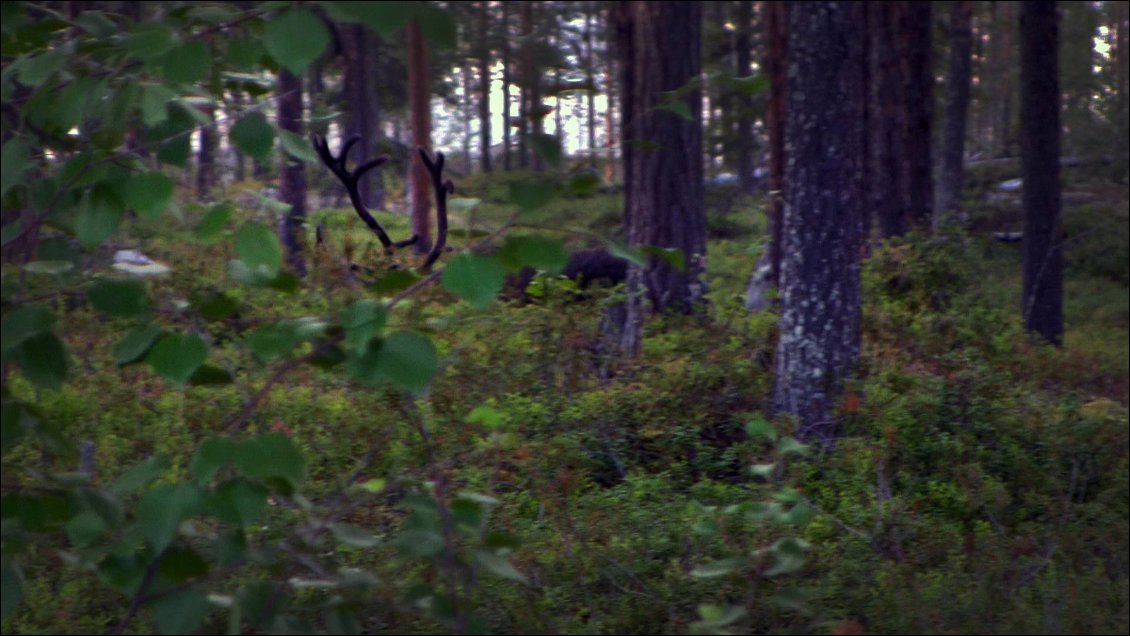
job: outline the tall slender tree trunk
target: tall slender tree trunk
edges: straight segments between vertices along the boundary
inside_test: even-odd
[[[345,135],[347,139],[355,136],[359,138],[354,157],[359,165],[376,157],[380,134],[380,128],[376,110],[376,100],[370,80],[372,74],[369,62],[374,41],[367,26],[360,24],[342,26],[344,67],[344,86],[348,107]],[[379,171],[370,171],[359,181],[359,191],[363,201],[368,207],[383,208],[383,189],[381,185]]]
[[[996,1],[992,3],[993,18],[992,22],[993,28],[990,37],[989,66],[986,80],[991,89],[991,102],[993,111],[993,139],[995,152],[1000,156],[1015,156],[1013,152],[1014,137],[1013,132],[1013,108],[1015,63],[1016,3]]]
[[[903,168],[903,135],[905,113],[902,82],[900,74],[900,54],[895,42],[896,11],[894,2],[874,2],[868,9],[867,15],[869,108],[870,138],[868,145],[871,177],[869,205],[878,223],[879,231],[884,238],[905,234],[909,229],[903,203],[905,172]]]
[[[932,34],[931,29],[931,3],[911,0],[896,3],[900,18],[898,40],[902,55],[903,90],[905,111],[902,160],[905,171],[903,198],[908,225],[912,228],[927,228],[931,226],[933,201],[933,164],[931,123],[933,110],[932,95],[933,77],[931,63]]]
[[[628,278],[629,295],[620,350],[631,356],[639,351],[645,310],[644,297],[654,311],[672,310],[689,313],[700,308],[705,301],[706,232],[703,205],[703,178],[701,112],[701,91],[691,90],[681,100],[692,115],[690,122],[666,110],[657,110],[664,95],[686,86],[701,73],[701,4],[696,2],[630,2],[626,8],[626,52],[620,57],[627,70],[620,75],[626,82],[622,87],[624,138],[655,145],[655,150],[632,150],[625,166],[625,213],[629,243],[634,246],[650,245],[681,250],[686,260],[682,271],[653,256],[646,267],[630,266]]]
[[[972,23],[973,3],[969,0],[956,0],[951,3],[949,84],[946,96],[941,175],[939,183],[936,210],[938,216],[958,211],[963,183],[963,166],[966,124],[970,99],[972,66]]]
[[[770,190],[769,217],[771,234],[770,249],[770,284],[775,288],[779,287],[782,252],[782,223],[785,188],[785,112],[787,85],[787,36],[788,4],[783,2],[766,2],[764,8],[767,54],[763,65],[770,83],[769,101],[767,108],[767,122],[769,145],[769,186]]]
[[[533,2],[521,2],[519,9],[519,29],[520,35],[523,39],[519,54],[520,78],[520,96],[519,113],[520,127],[518,128],[519,164],[520,168],[529,168],[531,164],[530,159],[530,147],[529,138],[531,133],[532,121],[531,113],[534,107],[533,88],[534,74],[532,52],[532,44],[529,39],[532,32],[533,24],[532,12]]]
[[[753,159],[754,149],[753,123],[754,119],[752,95],[740,94],[736,97],[737,111],[736,124],[738,181],[740,190],[745,193],[752,193],[754,189],[754,163]],[[737,3],[735,19],[735,74],[740,77],[749,77],[752,73],[752,2],[743,1]]]
[[[502,24],[502,45],[503,67],[502,71],[503,79],[503,132],[504,154],[504,169],[508,171],[512,170],[511,147],[512,120],[511,111],[511,69],[512,63],[510,41],[510,21],[509,14],[510,4],[507,0],[503,0],[501,16]]]
[[[1060,221],[1061,203],[1059,173],[1061,100],[1058,73],[1058,20],[1056,2],[1044,0],[1024,2],[1021,9],[1021,101],[1023,196],[1026,222],[1024,236],[1023,317],[1028,330],[1059,346],[1063,336],[1062,280],[1063,236]]]
[[[487,173],[492,172],[491,139],[491,120],[490,99],[492,80],[490,64],[491,50],[489,36],[489,2],[482,0],[479,4],[479,31],[478,54],[479,98],[480,143],[481,155],[480,164],[482,172]]]
[[[777,410],[797,418],[797,438],[830,443],[839,433],[832,411],[845,379],[854,369],[860,350],[860,259],[862,194],[860,186],[863,158],[863,47],[865,20],[862,3],[802,2],[789,7],[786,203],[784,225],[784,258],[781,283],[781,314],[774,402]]]
[[[590,166],[595,170],[597,163],[595,97],[596,93],[593,45],[593,16],[595,11],[594,4],[590,1],[585,5],[584,40],[585,70],[587,87],[586,98],[587,134]]]
[[[414,150],[421,147],[430,150],[430,90],[427,46],[417,21],[409,22],[407,32],[410,110],[412,121],[412,149],[409,154],[411,182],[411,213],[413,233],[420,237],[415,247],[418,253],[427,253],[431,248],[430,221],[430,175]]]
[[[617,163],[626,169],[627,163],[626,148],[622,148],[619,163],[616,159],[616,148],[621,145],[617,133],[621,130],[617,123],[616,111],[618,103],[622,115],[625,100],[617,87],[624,85],[620,75],[623,71],[624,63],[617,64],[616,59],[621,55],[625,45],[620,39],[629,38],[625,40],[630,44],[630,38],[622,33],[623,12],[616,9],[612,4],[606,11],[606,26],[609,33],[608,39],[610,43],[614,43],[612,54],[606,55],[607,106],[605,114],[606,145],[607,151],[605,166],[605,180],[610,184],[615,183]],[[622,174],[622,178],[626,184],[627,176]],[[621,114],[620,123],[623,126],[623,118]],[[625,197],[628,189],[625,187]]]
[[[298,276],[305,276],[306,270],[303,253],[305,220],[307,211],[306,199],[307,191],[304,164],[285,153],[280,154],[280,200],[291,208],[281,221],[281,240],[286,251],[288,265]],[[301,78],[283,68],[279,71],[277,87],[278,128],[303,136],[303,95]]]

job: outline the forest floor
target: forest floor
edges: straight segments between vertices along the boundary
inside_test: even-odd
[[[380,492],[355,494],[336,514],[380,539],[373,548],[328,547],[337,564],[371,570],[384,587],[359,613],[362,632],[413,633],[448,631],[437,609],[413,605],[413,589],[432,581],[436,570],[402,541],[413,496],[441,468],[459,489],[488,495],[494,503],[486,524],[513,537],[510,560],[521,576],[481,576],[461,586],[484,628],[501,633],[1127,633],[1130,629],[1130,292],[1130,224],[1127,186],[1068,171],[1064,215],[1066,235],[1065,344],[1061,349],[1035,344],[1020,323],[1021,246],[992,240],[992,231],[1021,229],[1017,203],[995,189],[1008,173],[972,174],[968,200],[973,232],[911,237],[875,249],[864,270],[864,349],[859,373],[835,411],[844,435],[833,450],[801,449],[788,436],[790,422],[769,418],[775,315],[746,313],[741,295],[766,238],[765,201],[718,188],[708,191],[710,309],[705,319],[661,317],[649,322],[641,356],[632,362],[609,360],[600,347],[601,317],[617,291],[597,291],[581,302],[557,286],[536,302],[502,301],[476,311],[436,286],[398,307],[392,319],[436,339],[442,367],[426,394],[413,401],[389,389],[361,389],[338,374],[302,366],[280,379],[248,422],[247,432],[282,431],[294,440],[309,460],[305,498],[323,503],[360,478],[386,480]],[[61,315],[60,330],[74,354],[71,379],[61,391],[37,390],[16,376],[9,386],[73,439],[88,443],[95,480],[106,484],[149,455],[165,453],[180,479],[201,440],[220,433],[272,372],[231,341],[228,326],[177,319],[211,336],[210,362],[235,371],[232,386],[175,388],[140,366],[115,367],[112,352],[124,328],[82,304]],[[326,227],[332,248],[314,257],[311,274],[294,294],[236,286],[226,278],[231,241],[197,242],[190,222],[135,222],[129,245],[174,267],[150,289],[170,316],[192,298],[223,289],[252,317],[269,320],[320,314],[366,294],[367,269],[346,283],[346,260],[384,270],[378,247],[349,210],[323,210],[311,218]],[[62,541],[39,550],[25,586],[25,606],[4,624],[4,633],[104,633],[124,616],[129,600],[59,558]],[[620,198],[607,193],[554,200],[516,230],[555,231],[576,249],[618,232]],[[505,217],[506,176],[460,184],[460,195],[481,200],[453,221],[452,244],[462,246]],[[296,511],[273,506],[263,529],[295,523]],[[4,466],[36,466],[43,458],[16,448]],[[289,609],[327,631],[314,603]],[[243,579],[214,577],[207,584],[219,594]],[[402,217],[382,217],[397,237],[408,231]],[[153,630],[144,610],[127,631]],[[109,251],[88,264],[109,271]],[[209,629],[225,629],[218,611]],[[242,212],[270,220],[269,210]]]

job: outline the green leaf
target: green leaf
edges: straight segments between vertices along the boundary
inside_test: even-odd
[[[671,101],[655,106],[654,109],[673,113],[686,121],[694,121],[694,118],[688,105],[682,101]]]
[[[641,248],[642,253],[651,256],[655,256],[666,262],[678,271],[685,271],[685,256],[683,251],[678,248],[664,248],[649,245]]]
[[[273,58],[296,75],[301,74],[309,64],[320,57],[330,43],[330,36],[323,22],[313,13],[305,9],[295,8],[288,10],[267,22],[263,36],[263,42],[267,50]]]
[[[777,463],[762,463],[760,464],[754,464],[750,469],[751,474],[768,479],[773,475],[777,468]]]
[[[450,11],[443,10],[428,3],[417,7],[416,18],[419,23],[422,35],[437,49],[447,49],[456,47],[458,29],[456,21]]]
[[[365,549],[377,546],[380,541],[372,533],[359,527],[347,524],[339,523],[334,523],[330,527],[332,533],[337,540],[343,544],[358,548]]]
[[[698,578],[715,578],[727,575],[733,572],[747,567],[750,563],[749,559],[744,557],[734,557],[732,558],[722,559],[703,564],[695,568],[690,572],[691,576]]]
[[[45,82],[63,65],[67,58],[60,50],[51,50],[34,57],[24,58],[19,67],[19,80],[21,84],[30,87],[37,87]]]
[[[276,277],[282,264],[282,251],[277,236],[265,226],[256,222],[246,222],[238,231],[236,237],[236,251],[241,261],[253,271],[262,273],[270,278]]]
[[[341,325],[345,332],[344,345],[358,354],[363,354],[372,339],[381,333],[387,319],[387,315],[383,305],[376,301],[369,299],[362,299],[351,304],[342,311],[340,317]]]
[[[177,42],[171,29],[160,22],[150,21],[134,25],[125,39],[124,48],[130,53],[144,60],[153,60],[160,57],[176,46]]]
[[[76,235],[83,247],[90,249],[96,247],[106,240],[118,226],[124,213],[124,205],[116,194],[105,184],[100,184],[85,194],[79,208],[75,226]]]
[[[211,55],[206,44],[202,41],[194,40],[178,45],[160,58],[159,63],[165,78],[171,83],[193,83],[201,81],[208,77],[211,64]]]
[[[556,136],[543,133],[535,134],[530,137],[530,142],[537,155],[543,159],[550,167],[557,167],[560,165],[562,157],[562,149],[560,140]]]
[[[81,27],[91,35],[99,39],[107,39],[119,34],[119,27],[102,12],[88,10],[83,12],[75,18],[74,22]]]
[[[552,182],[543,180],[521,181],[512,182],[509,187],[509,199],[511,203],[528,212],[541,208],[550,202],[556,194],[556,187]]]
[[[438,356],[432,341],[424,336],[410,332],[400,331],[391,334],[381,345],[377,355],[376,369],[395,387],[414,393],[418,393],[424,390],[438,370]]]
[[[266,50],[258,40],[248,37],[231,39],[227,44],[227,60],[232,66],[243,69],[251,69],[259,64]]]
[[[88,297],[95,309],[111,317],[133,317],[145,315],[149,310],[149,305],[146,288],[141,282],[132,280],[100,279],[91,284],[87,292]]]
[[[103,518],[94,512],[90,511],[84,511],[71,518],[66,524],[65,531],[72,545],[81,548],[90,546],[107,533],[110,529]]]
[[[176,583],[181,583],[204,576],[209,572],[209,563],[195,550],[187,547],[173,546],[164,553],[158,571],[161,577]]]
[[[171,463],[165,455],[159,453],[141,461],[128,470],[120,477],[107,487],[108,492],[118,497],[129,495],[148,485],[163,475],[170,468]]]
[[[172,201],[174,193],[174,182],[161,172],[148,172],[133,175],[126,180],[123,195],[125,205],[145,217],[154,219],[164,212]]]
[[[154,127],[168,120],[169,116],[168,109],[168,103],[177,97],[176,93],[163,84],[151,84],[143,86],[140,101],[140,106],[142,114],[142,121],[146,127]]]
[[[208,347],[200,338],[193,334],[166,334],[160,338],[148,353],[147,360],[156,373],[169,380],[178,383],[185,383],[204,362],[208,354]]]
[[[698,606],[699,615],[702,619],[691,624],[692,633],[715,633],[722,628],[729,626],[745,617],[747,613],[747,609],[736,606],[730,606],[722,607],[710,604],[703,604]]]
[[[12,138],[5,142],[0,150],[0,193],[0,197],[6,196],[10,189],[22,183],[24,174],[32,167],[29,148],[25,142],[18,138]]]
[[[489,305],[502,289],[505,281],[505,269],[499,262],[498,257],[482,254],[465,253],[457,256],[447,265],[442,277],[442,287],[464,298],[474,307],[481,309]]]
[[[542,236],[534,235],[532,236],[508,236],[498,254],[499,260],[512,269],[519,269],[526,266],[545,271],[551,275],[555,275],[563,271],[568,262],[568,254],[560,241]]]
[[[162,485],[149,491],[139,500],[135,509],[135,515],[142,533],[155,552],[162,552],[174,539],[181,521],[194,513],[201,502],[200,493],[193,486],[182,484],[180,485]]]
[[[197,632],[207,619],[211,609],[211,605],[205,592],[195,587],[189,587],[161,597],[152,604],[153,611],[158,633],[163,634],[191,634]]]
[[[614,256],[627,260],[627,261],[641,267],[647,267],[647,259],[642,249],[610,241],[607,245],[608,252]]]
[[[377,2],[335,1],[325,1],[320,3],[335,20],[354,23],[363,22],[386,40],[391,38],[404,28],[417,11],[416,2],[394,0]]]
[[[43,332],[24,340],[16,350],[15,358],[27,379],[39,387],[56,390],[61,388],[66,377],[69,366],[67,352],[60,340],[52,332]]]
[[[286,130],[280,129],[279,132],[282,149],[291,156],[305,162],[315,163],[319,161],[318,157],[309,142],[302,136],[296,133]]]
[[[262,326],[251,332],[247,338],[248,345],[256,358],[265,364],[286,356],[301,342],[292,325],[285,323],[276,323]]]
[[[207,484],[222,466],[234,460],[237,446],[233,440],[223,437],[209,437],[199,446],[190,463],[189,472],[200,485]]]
[[[243,528],[255,522],[266,507],[270,492],[266,487],[242,478],[237,478],[225,482],[216,488],[215,492],[207,500],[204,505],[204,512],[214,516],[224,522]]]
[[[238,306],[235,300],[223,292],[213,292],[209,294],[197,296],[192,299],[192,305],[200,314],[203,318],[213,321],[218,321],[226,319],[233,315],[236,311]]]
[[[236,454],[236,462],[242,472],[248,476],[262,478],[280,478],[286,480],[293,488],[297,488],[305,480],[307,462],[305,458],[290,438],[278,433],[270,433],[246,442],[238,447]]]
[[[232,127],[229,134],[232,141],[242,151],[262,162],[268,161],[274,144],[275,130],[268,122],[265,115],[260,111],[255,111],[246,114]]]
[[[396,537],[395,543],[399,551],[407,557],[426,558],[434,556],[442,551],[445,545],[442,535],[434,530],[422,529],[405,531]]]
[[[122,366],[137,362],[144,358],[163,332],[159,326],[150,324],[132,329],[115,347],[113,352],[115,364]]]
[[[736,77],[731,79],[728,83],[734,90],[737,94],[752,96],[760,94],[769,90],[770,86],[769,76],[763,73],[746,77]]]
[[[358,484],[359,487],[367,492],[374,494],[377,494],[384,490],[386,483],[386,479],[376,478]]]
[[[374,292],[382,296],[387,296],[395,294],[406,289],[421,279],[421,276],[407,269],[393,270],[388,272],[376,280],[370,288]]]
[[[196,227],[196,233],[197,237],[203,240],[209,240],[213,238],[221,232],[229,221],[233,208],[231,204],[225,203],[212,205],[200,220]]]
[[[33,304],[24,306],[3,315],[0,321],[0,349],[7,351],[19,345],[32,337],[45,332],[49,332],[55,320],[53,312],[44,305]]]
[[[487,571],[504,578],[525,584],[529,584],[529,580],[506,559],[492,552],[478,549],[475,553],[475,561]]]

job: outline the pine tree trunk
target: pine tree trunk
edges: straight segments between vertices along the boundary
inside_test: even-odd
[[[590,1],[586,6],[584,28],[584,45],[586,82],[588,89],[586,94],[587,104],[586,108],[589,163],[594,170],[597,166],[597,161],[595,99],[596,92],[595,81],[595,66],[593,50],[593,15],[596,9]]]
[[[306,202],[307,188],[304,164],[285,153],[281,154],[279,198],[282,202],[289,205],[290,209],[281,222],[281,240],[286,252],[288,265],[298,276],[305,276],[306,270],[303,254],[304,236],[304,226],[307,210]],[[278,127],[303,137],[303,95],[301,78],[283,68],[279,72],[277,85]]]
[[[348,116],[346,121],[345,140],[357,136],[360,140],[353,150],[355,162],[359,165],[376,157],[380,134],[380,130],[376,115],[376,100],[370,82],[371,70],[368,61],[374,42],[367,26],[360,24],[342,26],[344,67],[344,85],[348,109]],[[383,207],[382,192],[378,171],[371,171],[362,177],[359,183],[359,191],[366,206],[379,209]]]
[[[745,193],[752,193],[754,189],[754,169],[753,154],[754,146],[753,125],[754,117],[752,96],[739,94],[735,100],[737,107],[736,120],[737,164],[739,189]],[[752,62],[751,58],[752,46],[751,32],[752,28],[752,2],[738,2],[736,6],[735,72],[738,77],[749,77],[752,73]]]
[[[430,215],[430,176],[415,150],[420,147],[430,150],[430,91],[427,46],[417,21],[413,20],[408,24],[407,33],[410,111],[412,120],[412,147],[409,154],[411,190],[411,213],[413,233],[420,238],[415,245],[418,253],[426,253],[431,250]]]
[[[936,210],[939,215],[955,212],[959,209],[963,182],[963,164],[966,123],[970,98],[972,57],[972,33],[971,26],[973,3],[969,0],[955,0],[951,5],[949,85],[946,96],[941,178],[939,184]]]
[[[198,201],[205,201],[210,197],[211,191],[215,186],[215,168],[216,136],[215,123],[200,127],[199,147],[197,153],[196,196]],[[210,121],[215,122],[215,107],[211,104],[200,109]]]
[[[931,93],[933,81],[931,62],[931,2],[910,0],[897,3],[900,18],[899,43],[902,51],[905,117],[904,121],[902,165],[905,169],[903,199],[907,225],[911,228],[929,228],[931,224],[933,203],[931,122],[933,106]]]
[[[480,1],[479,10],[479,20],[478,67],[480,93],[479,102],[480,139],[481,157],[480,161],[481,169],[484,173],[492,172],[491,139],[491,121],[490,96],[492,80],[490,65],[490,56],[491,50],[489,38],[489,1]]]
[[[789,6],[789,78],[786,133],[787,189],[784,225],[784,262],[782,267],[780,337],[777,350],[777,381],[774,397],[776,410],[797,417],[797,438],[831,443],[839,432],[832,411],[845,378],[853,371],[860,349],[860,261],[862,193],[860,179],[863,161],[863,43],[865,27],[862,3],[806,2]]]
[[[1023,316],[1026,328],[1058,346],[1062,343],[1063,330],[1062,285],[1062,262],[1063,236],[1060,221],[1061,204],[1059,174],[1060,138],[1060,98],[1057,55],[1058,35],[1057,7],[1055,1],[1030,1],[1023,4],[1021,10],[1021,108],[1023,175],[1023,196],[1026,222],[1024,236]]]
[[[700,115],[702,106],[700,90],[691,91],[681,99],[693,116],[690,122],[671,112],[656,109],[664,95],[687,85],[701,73],[701,4],[696,2],[632,3],[628,4],[629,54],[620,58],[631,70],[623,73],[624,138],[638,139],[649,145],[656,144],[657,150],[632,151],[625,166],[625,212],[629,243],[634,246],[654,246],[680,249],[685,256],[685,268],[681,271],[653,256],[645,269],[633,265],[629,270],[629,298],[621,350],[629,354],[638,353],[645,310],[643,296],[653,311],[673,310],[688,313],[698,310],[705,301],[706,230],[703,203],[702,133]]]
[[[904,178],[902,132],[904,128],[903,87],[900,74],[900,54],[895,42],[895,2],[873,2],[867,10],[868,68],[868,101],[870,130],[868,146],[871,178],[869,204],[883,238],[904,235],[908,230],[903,204]]]
[[[770,83],[770,91],[767,109],[767,123],[769,143],[769,187],[770,191],[769,216],[771,234],[770,251],[770,283],[773,288],[779,288],[781,260],[783,204],[785,187],[785,147],[784,142],[787,81],[787,18],[788,4],[781,2],[769,2],[764,4],[767,51],[764,67]]]

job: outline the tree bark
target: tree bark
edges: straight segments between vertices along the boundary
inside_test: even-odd
[[[481,155],[480,164],[482,172],[487,173],[492,172],[491,141],[491,121],[490,98],[492,79],[490,65],[490,56],[491,50],[489,36],[489,1],[480,1],[479,24],[478,67],[480,95],[479,99],[480,141]]]
[[[932,34],[931,29],[931,3],[911,0],[898,3],[901,17],[900,39],[902,51],[905,106],[905,128],[903,134],[903,164],[906,170],[904,202],[910,228],[927,228],[931,225],[933,203],[931,122],[933,109],[932,96],[933,75],[931,65]]]
[[[282,242],[286,251],[288,265],[298,276],[305,276],[306,270],[303,254],[305,220],[307,211],[306,200],[307,188],[304,164],[282,152],[280,166],[280,200],[291,208],[281,221]],[[277,87],[278,127],[303,137],[303,95],[301,78],[283,68],[279,73]]]
[[[696,2],[628,2],[623,15],[621,61],[627,69],[622,74],[623,138],[647,144],[648,149],[626,150],[625,177],[625,214],[629,243],[634,246],[654,246],[682,250],[686,265],[682,271],[653,256],[645,268],[633,265],[628,272],[629,295],[620,350],[631,356],[640,350],[645,296],[652,311],[672,310],[689,313],[699,309],[705,301],[706,232],[703,205],[703,175],[701,118],[702,100],[700,90],[689,91],[681,100],[692,114],[689,121],[669,111],[657,109],[667,93],[684,87],[701,73],[701,4]]]
[[[1060,221],[1061,202],[1059,176],[1060,134],[1060,96],[1058,76],[1058,20],[1056,3],[1052,1],[1027,1],[1021,7],[1021,101],[1023,196],[1026,222],[1024,236],[1023,316],[1026,328],[1057,346],[1061,345],[1063,333],[1062,284],[1062,259],[1063,239]]]
[[[735,100],[737,108],[735,129],[737,146],[737,157],[736,168],[738,172],[739,189],[746,194],[754,192],[754,167],[753,154],[754,146],[753,125],[754,117],[752,96],[745,94],[738,94]],[[752,73],[752,2],[742,1],[736,4],[735,27],[735,72],[738,77],[749,77]]]
[[[595,10],[593,2],[588,2],[585,7],[584,40],[585,69],[587,86],[586,99],[587,133],[590,167],[594,169],[597,167],[597,161],[595,99],[596,92],[595,79],[595,64],[593,50],[593,21]]]
[[[415,244],[417,253],[423,254],[430,251],[432,243],[430,229],[430,175],[416,153],[416,149],[421,147],[430,150],[430,90],[427,46],[417,22],[413,20],[408,24],[407,33],[410,110],[412,122],[412,148],[409,154],[411,182],[411,213],[413,233],[420,238]]]
[[[504,169],[509,172],[512,168],[511,151],[511,137],[512,127],[510,90],[511,86],[511,60],[509,39],[510,35],[509,1],[503,0],[501,16],[502,24],[502,47],[503,67],[502,71],[503,79],[503,132],[504,154]]]
[[[844,381],[854,368],[860,350],[860,263],[862,194],[860,184],[863,161],[863,43],[865,27],[862,3],[806,2],[789,6],[789,77],[786,132],[787,188],[784,222],[784,258],[781,283],[781,314],[774,399],[776,410],[796,417],[798,439],[831,442],[839,432],[831,411]]]
[[[787,90],[787,34],[788,4],[783,2],[768,2],[764,4],[767,53],[764,65],[771,86],[767,111],[767,123],[769,143],[769,186],[770,190],[769,211],[769,221],[771,233],[770,250],[770,283],[773,288],[779,287],[782,250],[782,225],[785,184],[785,147],[784,143],[786,94]]]
[[[367,26],[360,24],[342,26],[344,67],[344,85],[348,107],[345,136],[346,140],[355,136],[361,138],[354,150],[354,157],[358,166],[378,155],[380,129],[377,116],[375,95],[370,81],[371,71],[368,61],[374,42]],[[359,191],[364,205],[376,209],[383,208],[383,192],[378,171],[369,171],[359,182]]]
[[[905,234],[908,230],[903,204],[904,181],[902,132],[904,128],[903,87],[900,74],[900,54],[895,42],[896,7],[893,2],[874,2],[867,9],[868,65],[868,103],[870,128],[868,141],[870,185],[869,207],[878,223],[880,234],[885,238]]]
[[[971,27],[973,7],[971,0],[955,0],[951,5],[949,84],[945,104],[945,125],[943,141],[941,178],[939,184],[936,211],[940,216],[959,210],[963,181],[963,164],[966,123],[970,98],[972,61],[972,32]]]

